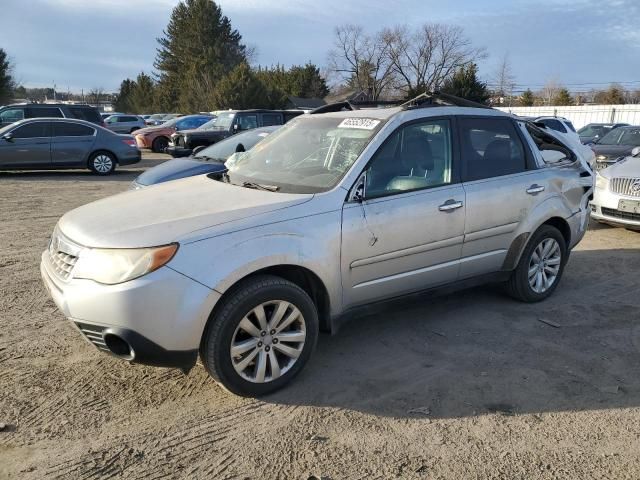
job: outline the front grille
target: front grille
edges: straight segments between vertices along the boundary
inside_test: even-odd
[[[186,145],[185,138],[184,136],[180,136],[178,139],[178,146],[183,147],[183,149]]]
[[[640,221],[640,213],[625,212],[619,210],[603,207],[601,208],[603,215],[611,217],[628,220],[636,221]]]
[[[612,192],[622,195],[640,197],[640,178],[613,178],[610,182],[610,188]]]
[[[53,251],[49,250],[49,256],[50,262],[55,274],[62,280],[67,280],[69,277],[77,261],[78,257],[61,251]]]
[[[75,322],[76,325],[86,338],[99,349],[106,352],[110,351],[104,342],[103,333],[106,327],[102,327],[94,325],[79,322]]]

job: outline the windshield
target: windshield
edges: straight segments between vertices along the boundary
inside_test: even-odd
[[[199,127],[197,128],[203,130],[210,129],[216,126],[215,122],[216,122],[217,117],[215,117],[205,123]]]
[[[578,132],[579,136],[592,137],[597,135],[601,136],[609,131],[611,128],[610,126],[600,125],[595,125],[591,124],[593,125],[588,125],[580,129]]]
[[[194,157],[196,160],[211,160],[223,162],[227,160],[233,153],[247,151],[254,147],[259,142],[269,135],[271,131],[256,130],[238,134],[221,141],[206,148],[198,152]]]
[[[640,129],[614,129],[607,134],[597,143],[600,145],[625,145],[640,146]]]
[[[214,120],[210,128],[219,128],[228,129],[232,123],[235,116],[235,112],[229,112],[227,113],[220,113]]]
[[[301,116],[291,121],[248,152],[233,155],[226,163],[229,181],[240,185],[246,182],[277,187],[279,191],[287,193],[313,193],[326,191],[334,187],[353,164],[383,124],[382,120],[365,118],[340,118],[320,116]]]

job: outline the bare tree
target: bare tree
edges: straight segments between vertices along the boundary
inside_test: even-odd
[[[509,58],[509,54],[507,52],[502,58],[492,79],[495,95],[500,97],[501,99],[506,98],[506,102],[510,107],[511,103],[511,99],[513,95],[513,90],[515,87],[515,77],[513,74]]]
[[[557,94],[561,87],[559,83],[555,79],[551,79],[546,82],[541,92],[541,96],[547,105],[551,105],[553,99]]]
[[[382,35],[396,81],[396,87],[406,95],[410,96],[427,91],[435,91],[459,69],[486,57],[484,49],[473,47],[461,27],[439,24],[426,24],[414,31],[404,26],[397,26],[392,29],[386,29]]]
[[[376,100],[393,84],[393,73],[388,51],[388,45],[384,40],[382,34],[368,35],[360,25],[347,24],[335,28],[335,36],[334,47],[329,53],[329,69],[336,74],[351,87],[367,92],[372,100]]]
[[[89,93],[88,97],[89,103],[93,103],[97,106],[99,105],[102,98],[104,94],[104,88],[102,87],[94,87]]]

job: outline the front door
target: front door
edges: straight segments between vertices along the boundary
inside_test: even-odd
[[[88,156],[95,141],[96,129],[80,123],[63,121],[53,121],[53,133],[51,147],[53,166],[79,166],[86,162]]]
[[[8,132],[10,137],[0,139],[0,167],[11,168],[29,167],[30,168],[39,167],[46,168],[51,165],[50,142],[50,126],[49,122],[41,121],[35,121],[24,124]]]
[[[466,214],[465,237],[460,273],[461,279],[501,270],[508,251],[513,242],[520,223],[526,219],[531,211],[552,194],[548,176],[544,169],[533,168],[533,159],[517,131],[517,126],[510,118],[484,117],[462,117],[458,122],[460,135],[463,184],[466,194]]]
[[[465,195],[455,168],[451,121],[447,119],[429,119],[404,125],[394,132],[375,154],[366,170],[365,201],[347,202],[343,208],[341,264],[345,307],[400,295],[451,282],[457,279],[462,248],[465,217]]]

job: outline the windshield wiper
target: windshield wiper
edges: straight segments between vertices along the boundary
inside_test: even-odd
[[[204,155],[197,155],[192,158],[194,158],[199,160],[212,161],[218,163],[224,163],[225,159],[211,157]]]
[[[246,181],[242,183],[242,187],[250,188],[267,191],[274,192],[276,192],[280,187],[273,185],[265,185],[252,182],[248,182]]]

